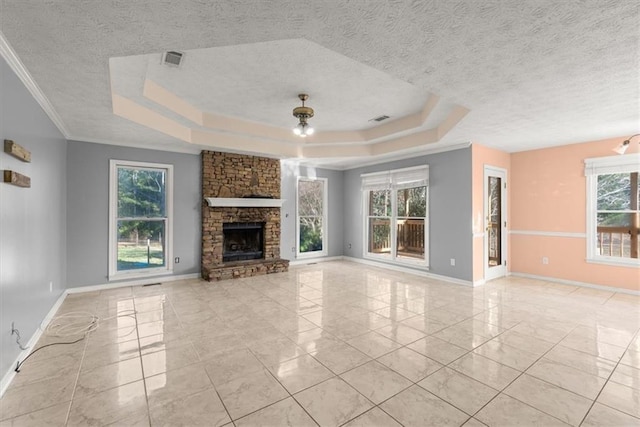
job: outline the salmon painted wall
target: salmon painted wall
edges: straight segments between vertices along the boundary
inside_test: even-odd
[[[617,138],[515,153],[511,153],[511,169],[509,184],[511,230],[510,237],[510,270],[515,273],[522,273],[546,277],[640,291],[640,268],[586,263],[586,179],[584,175],[584,159],[616,155],[612,149],[627,136]],[[639,151],[636,143],[629,148],[628,153]],[[542,264],[542,257],[548,258],[548,264]]]
[[[507,228],[510,229],[511,208],[510,185],[511,174],[510,170],[511,166],[510,154],[505,152],[489,148],[479,144],[472,143],[472,196],[473,228],[473,281],[476,282],[482,281],[484,277],[484,220],[484,166],[493,166],[507,170]],[[507,235],[507,266],[510,267],[511,253],[509,239]]]

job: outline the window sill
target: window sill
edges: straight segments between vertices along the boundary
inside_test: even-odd
[[[328,251],[316,251],[314,252],[297,253],[296,255],[296,259],[304,259],[317,258],[324,257],[328,256]]]
[[[587,258],[585,262],[592,264],[597,264],[615,266],[640,268],[640,260],[636,259],[622,258],[616,258],[600,257],[598,258]]]
[[[173,270],[161,269],[152,269],[154,270],[137,271],[123,272],[119,272],[108,277],[108,281],[119,281],[123,280],[144,278],[166,276],[173,274]]]
[[[429,266],[426,261],[420,260],[411,260],[409,259],[405,260],[393,259],[390,254],[388,255],[373,255],[368,253],[364,253],[363,258],[365,259],[382,262],[393,265],[410,267],[413,268],[417,268],[429,271]]]

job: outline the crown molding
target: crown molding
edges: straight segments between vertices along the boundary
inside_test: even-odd
[[[61,118],[57,113],[52,105],[33,78],[24,65],[1,31],[0,32],[0,54],[25,86],[50,119],[66,139],[69,139],[69,133],[64,124]]]
[[[186,154],[192,154],[199,155],[204,150],[208,150],[213,148],[185,143],[177,140],[177,144],[175,145],[158,146],[154,147],[146,143],[127,141],[122,141],[108,140],[89,137],[75,136],[71,136],[67,138],[70,141],[82,143],[91,143],[118,146],[129,148],[141,149],[155,151],[172,152]]]
[[[383,164],[394,161],[403,160],[420,156],[430,155],[445,152],[458,150],[467,148],[471,146],[471,142],[465,142],[463,143],[455,144],[429,148],[416,151],[401,153],[396,153],[393,155],[381,155],[374,158],[370,158],[365,161],[338,165],[330,163],[317,162],[310,159],[294,158],[286,158],[282,159],[285,163],[312,168],[317,168],[340,171],[344,171],[356,169],[363,167]],[[336,163],[342,159],[339,158],[332,158]]]

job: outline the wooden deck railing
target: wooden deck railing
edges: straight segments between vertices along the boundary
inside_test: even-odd
[[[639,229],[634,230],[627,227],[619,227],[599,226],[597,228],[599,255],[608,256],[630,258],[638,258],[638,254],[640,250],[640,240],[638,239]]]
[[[425,237],[424,230],[424,220],[416,220],[409,219],[398,221],[397,230],[398,252],[424,253],[424,241]]]
[[[406,219],[408,220],[398,220],[397,229],[397,237],[398,245],[397,250],[398,254],[424,254],[424,220]],[[388,253],[391,251],[390,232],[390,220],[386,219],[371,219],[369,227],[369,243],[370,241],[369,251],[375,253]]]

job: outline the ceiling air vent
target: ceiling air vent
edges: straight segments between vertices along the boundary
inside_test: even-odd
[[[369,120],[371,123],[371,121],[376,122],[380,122],[390,118],[390,116],[386,115],[383,115],[379,116]]]
[[[166,65],[177,67],[181,64],[182,59],[184,55],[183,53],[175,51],[168,51],[164,53],[163,58],[163,63]]]

